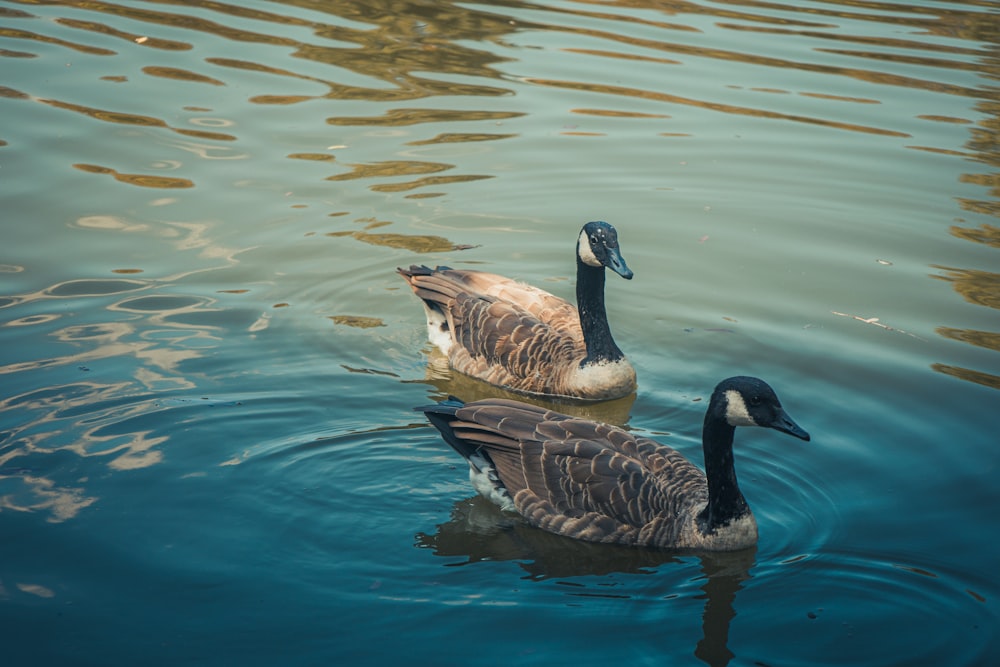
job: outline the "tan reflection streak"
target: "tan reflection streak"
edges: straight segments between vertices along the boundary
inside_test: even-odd
[[[153,117],[102,110],[52,99],[43,99],[39,98],[38,101],[54,107],[79,113],[101,121],[126,125],[136,125],[150,127],[168,127],[164,121]]]
[[[972,124],[973,121],[963,118],[929,114],[920,114],[915,117],[920,119],[929,121],[954,124],[965,125]]]
[[[0,27],[0,37],[31,40],[43,43],[56,45],[92,55],[110,56],[118,54],[114,51],[101,48],[82,45],[51,37],[41,35],[28,31],[10,28]]]
[[[408,109],[393,109],[378,117],[336,117],[328,118],[326,122],[331,125],[350,126],[406,126],[424,123],[453,122],[458,121],[500,121],[524,116],[526,113],[516,112],[474,111],[439,109]]]
[[[214,259],[220,259],[225,261],[226,266],[231,266],[238,263],[237,255],[251,248],[235,248],[220,245],[211,239],[208,234],[211,228],[210,223],[198,222],[168,222],[164,223],[169,227],[165,236],[177,238],[173,245],[179,250],[186,250],[201,249],[199,257]],[[160,278],[163,283],[170,284],[198,273],[217,270],[219,266],[210,266],[181,272]]]
[[[593,49],[566,48],[562,50],[571,53],[635,61],[680,65],[683,62],[674,59],[662,58],[610,51]]]
[[[430,139],[409,142],[405,145],[415,146],[454,143],[477,142],[498,140],[517,137],[519,134],[501,134],[479,133],[442,133]]]
[[[1000,377],[989,373],[938,363],[930,365],[933,370],[970,382],[996,389],[1000,389]]]
[[[918,150],[931,153],[972,159],[974,156],[965,152],[948,149],[924,146],[910,145],[905,147],[914,150]]]
[[[668,30],[688,32],[703,32],[699,29],[686,24],[670,23],[658,21],[653,21],[636,16],[600,12],[563,9],[548,6],[547,10],[614,23],[631,23]],[[645,9],[652,8],[668,14],[685,13],[706,13],[698,10],[698,5],[684,1],[670,0],[663,2],[656,0],[642,2],[634,0],[620,0],[606,4],[606,0],[578,0],[578,4],[589,4],[594,5],[613,4]],[[557,29],[562,26],[545,25],[544,28]]]
[[[410,76],[405,78],[406,87],[402,86],[397,75],[390,78],[395,87],[389,88],[379,88],[352,86],[301,74],[248,61],[220,58],[210,58],[206,61],[221,66],[263,73],[317,83],[329,89],[321,96],[328,99],[359,99],[389,102],[431,96],[437,94],[462,95],[490,95],[497,96],[509,94],[509,90],[478,85],[473,86],[429,80]],[[396,61],[390,66],[366,56],[358,62],[356,67],[348,67],[354,63],[344,61],[358,57],[353,50],[342,50],[324,49],[322,57],[311,57],[309,59],[352,70],[380,81],[387,79],[386,71],[396,72],[408,69]],[[299,95],[280,95],[272,94],[252,96],[249,101],[259,104],[274,104],[287,105],[315,99],[315,96]],[[412,68],[434,70],[432,64],[418,66],[413,64]],[[318,50],[314,47],[305,47],[300,51],[309,51],[315,56]]]
[[[335,181],[351,180],[365,178],[374,178],[433,173],[452,169],[454,165],[442,163],[414,161],[384,161],[375,163],[347,165],[353,168],[351,172],[328,177],[326,180]]]
[[[309,101],[316,98],[314,96],[296,95],[279,95],[272,94],[268,95],[258,95],[247,100],[253,103],[264,105],[291,105]]]
[[[454,176],[446,176],[428,177],[403,183],[382,184],[370,186],[371,190],[377,192],[401,192],[423,187],[468,182],[493,178],[493,175],[456,175]]]
[[[94,348],[73,354],[58,356],[32,361],[19,362],[0,366],[0,375],[64,366],[83,366],[98,360],[124,356],[132,356],[168,372],[176,373],[178,365],[182,362],[200,357],[201,353],[196,350],[182,350],[159,347],[157,343],[140,341],[126,342],[121,340],[126,336],[135,334],[135,329],[131,324],[124,322],[111,322],[95,325],[75,325],[55,331],[52,335],[60,341],[78,347],[81,341],[91,344]]]
[[[30,95],[9,87],[4,86],[0,86],[0,98],[15,99],[30,99]]]
[[[238,137],[223,133],[180,128],[171,128],[177,133],[185,136],[212,141],[236,141]]]
[[[969,228],[954,226],[950,227],[950,232],[955,236],[962,239],[984,244],[993,247],[1000,248],[1000,227],[995,226],[988,224],[984,224],[979,228]]]
[[[719,23],[718,26],[731,30],[769,34],[799,36],[817,40],[846,42],[856,44],[872,45],[881,47],[919,51],[944,53],[977,57],[987,56],[985,52],[979,50],[942,44],[936,44],[931,42],[888,38],[883,36],[873,37],[814,31],[794,30],[779,28],[766,28],[755,26]]]
[[[83,509],[93,504],[98,498],[84,495],[82,489],[74,488],[58,488],[53,481],[43,477],[29,476],[22,476],[18,478],[22,480],[34,497],[33,502],[27,503],[17,501],[13,494],[8,494],[0,497],[0,510],[9,510],[21,512],[34,512],[47,511],[51,513],[47,521],[51,523],[59,523],[73,518]]]
[[[384,322],[381,318],[364,316],[348,315],[335,315],[329,317],[335,324],[358,328],[369,328],[382,327],[386,326]]]
[[[63,316],[60,314],[42,314],[38,315],[33,315],[5,322],[3,326],[13,327],[24,326],[33,326],[54,321]]]
[[[835,101],[848,102],[862,104],[882,104],[877,100],[872,99],[837,95],[822,93],[800,92],[801,96],[814,98]]]
[[[966,10],[966,7],[977,6],[995,10],[995,2],[991,0],[969,0],[963,3],[934,3],[924,4],[911,2],[907,3],[884,2],[865,0],[838,0],[828,3],[829,9],[818,3],[780,4],[755,0],[729,0],[729,4],[763,8],[769,10],[806,12],[812,16],[830,17],[847,20],[891,24],[908,28],[916,35],[920,31],[948,36],[959,34],[978,23],[990,26],[995,24],[995,15],[988,12],[980,13]],[[838,4],[868,10],[868,14],[836,8]],[[956,5],[959,9],[952,9],[949,4]],[[826,27],[838,27],[828,23]],[[776,19],[784,24],[785,19]],[[918,14],[922,18],[913,18]],[[901,10],[907,15],[900,15]]]
[[[108,467],[118,470],[135,469],[152,465],[162,460],[162,453],[153,449],[167,440],[166,436],[150,437],[150,430],[106,435],[100,432],[109,426],[115,427],[132,418],[148,414],[150,406],[149,402],[99,408],[97,413],[94,407],[115,402],[131,390],[130,382],[107,385],[79,383],[48,388],[0,401],[0,409],[7,410],[14,406],[20,410],[43,411],[42,415],[33,421],[21,424],[10,431],[12,446],[0,453],[0,479],[23,481],[26,488],[25,492],[0,496],[0,509],[25,512],[46,511],[51,513],[48,522],[59,522],[73,518],[79,511],[95,502],[98,498],[85,496],[80,488],[59,488],[54,481],[17,467],[17,458],[68,452],[81,457],[109,458]],[[72,425],[72,433],[79,427],[86,425],[85,431],[68,445],[45,446],[50,442],[62,438],[71,431],[56,425],[74,417],[82,417]],[[20,471],[14,475],[2,474],[4,469]],[[47,424],[55,426],[52,430],[42,431],[40,427]],[[27,428],[33,431],[30,435],[18,435]],[[18,495],[32,496],[19,501]]]
[[[951,282],[953,287],[967,302],[1000,310],[1000,274],[980,270],[960,269],[934,265],[934,268],[947,272],[944,276],[931,274],[933,278]]]
[[[122,39],[136,44],[136,40],[145,37],[145,41],[140,42],[143,46],[171,51],[183,51],[193,49],[190,44],[141,35],[137,33],[127,33],[103,24],[87,21],[65,18],[56,18],[56,23],[77,29],[85,30]]]
[[[958,329],[947,327],[937,327],[936,332],[943,337],[958,341],[967,343],[975,346],[1000,352],[1000,333],[965,329]]]
[[[760,118],[786,120],[857,132],[898,137],[909,137],[909,134],[900,132],[802,116],[792,115],[771,111],[696,100],[669,94],[623,87],[567,81],[562,81],[532,78],[527,80],[531,83],[559,88],[587,91],[618,96],[635,97],[673,104],[682,104],[730,114],[750,116]]]
[[[17,588],[23,592],[43,598],[54,598],[56,593],[47,587],[38,584],[16,583]]]
[[[174,14],[135,7],[125,4],[114,4],[92,0],[83,3],[72,3],[85,5],[87,9],[118,17],[175,28],[208,33],[236,41],[264,43],[276,45],[293,46],[295,42],[272,34],[254,33],[190,15],[181,7],[181,13]],[[307,25],[306,23],[293,17],[267,13],[234,5],[228,5],[220,2],[200,3],[218,12],[234,14],[245,18],[258,19],[273,23],[289,25]],[[152,37],[142,43],[148,44]]]
[[[335,161],[335,156],[323,153],[293,153],[285,156],[290,159],[296,159],[310,161]]]
[[[217,79],[182,69],[158,66],[147,66],[142,68],[142,71],[148,75],[163,78],[189,82],[204,83],[217,86],[223,86],[227,84]]]
[[[1000,217],[1000,201],[992,200],[976,200],[965,198],[957,198],[963,209],[982,215],[987,215],[995,217]],[[972,180],[963,176],[962,181]]]
[[[231,141],[237,139],[228,134],[172,127],[162,120],[147,116],[117,112],[93,108],[52,99],[30,98],[50,106],[82,114],[100,121],[126,125],[135,125],[168,129],[179,134],[210,140]],[[150,185],[146,187],[190,187],[175,184],[171,185]]]
[[[373,245],[404,249],[417,253],[446,252],[460,249],[457,245],[443,237],[430,235],[409,235],[389,233],[379,234],[374,234],[358,231],[353,232],[332,232],[327,236],[336,237],[349,236],[359,241]]]
[[[86,280],[76,280],[64,281],[34,292],[11,297],[12,303],[5,305],[23,304],[41,300],[70,298],[101,297],[138,291],[149,288],[149,285],[140,281],[121,279],[104,280],[97,280],[96,283],[113,284],[118,284],[118,289],[98,290],[93,290],[89,293],[81,291],[80,286],[93,282]],[[11,326],[13,322],[6,322],[5,326]]]
[[[951,60],[873,51],[861,51],[841,49],[814,49],[818,52],[883,61],[951,70],[961,70],[977,72],[981,71],[981,64],[977,62],[965,62],[957,60]]]
[[[605,31],[584,29],[569,29],[559,26],[551,26],[552,29],[591,37],[612,42],[620,42],[654,51],[660,51],[700,58],[712,58],[717,60],[738,62],[780,69],[796,70],[850,77],[863,81],[884,85],[905,87],[967,97],[978,98],[982,96],[980,90],[938,82],[860,69],[839,67],[807,62],[799,62],[783,59],[679,43],[640,39]]]
[[[127,232],[145,232],[150,230],[150,225],[130,223],[118,217],[109,215],[93,215],[79,218],[75,223],[80,227],[85,229],[108,230]]]
[[[622,111],[618,110],[594,109],[572,109],[571,112],[576,114],[600,116],[604,117],[627,118],[647,119],[670,118],[670,116],[665,114],[658,114]]]
[[[235,153],[232,148],[186,141],[177,141],[172,144],[180,149],[191,153],[203,159],[210,160],[238,160],[247,158],[247,153]],[[186,134],[186,132],[178,132],[182,134]]]
[[[82,164],[74,164],[73,167],[86,172],[112,175],[115,180],[140,187],[170,189],[181,189],[194,187],[194,182],[188,179],[160,176],[137,174],[125,174],[109,168],[96,165]]]
[[[206,58],[206,62],[219,66],[234,69],[310,81],[326,86],[336,85],[318,78],[300,74],[287,70],[273,67],[250,61],[225,58],[212,57]],[[310,97],[302,96],[302,99],[313,99]],[[250,100],[260,102],[256,97]]]
[[[108,463],[109,467],[116,470],[134,470],[149,467],[162,461],[162,451],[152,449],[170,439],[166,436],[148,438],[150,431],[131,433],[131,441],[102,453],[121,453]],[[103,439],[110,440],[119,436],[108,436]]]

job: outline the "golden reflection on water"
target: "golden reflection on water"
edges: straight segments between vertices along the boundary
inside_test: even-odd
[[[334,125],[391,126],[395,127],[412,125],[424,123],[448,123],[466,121],[492,121],[497,122],[520,117],[527,114],[517,112],[473,110],[400,108],[387,110],[381,116],[367,117],[332,117],[327,119],[327,123]]]
[[[835,103],[873,108],[899,88],[974,98],[983,121],[926,113],[920,120],[970,128],[965,156],[987,168],[962,179],[989,192],[984,198],[959,200],[973,214],[1000,216],[1000,93],[951,83],[950,72],[972,70],[1000,80],[1000,51],[995,14],[941,6],[906,6],[850,0],[799,4],[736,0],[716,5],[672,0],[580,1],[555,7],[500,0],[483,9],[445,2],[431,3],[296,0],[285,4],[307,16],[219,2],[198,6],[218,21],[191,14],[189,2],[162,0],[133,6],[96,1],[64,3],[66,9],[107,21],[56,17],[56,31],[29,12],[2,7],[0,13],[10,25],[0,26],[0,36],[24,48],[0,51],[0,58],[36,58],[35,49],[55,47],[109,61],[105,85],[130,83],[120,69],[128,59],[170,56],[216,38],[239,45],[256,44],[279,48],[285,58],[263,62],[269,51],[244,50],[248,57],[205,55],[194,64],[144,64],[141,75],[198,90],[233,89],[226,75],[270,77],[274,88],[245,98],[253,105],[291,105],[317,100],[383,103],[382,108],[322,107],[326,125],[337,127],[398,128],[435,124],[451,126],[405,142],[408,147],[517,140],[520,132],[489,130],[528,115],[527,111],[491,108],[490,99],[508,98],[527,86],[596,93],[608,102],[572,108],[580,116],[669,119],[671,106],[684,106],[731,115],[779,120],[884,137],[909,137],[906,130],[843,119]],[[45,511],[56,521],[66,520],[97,500],[78,488],[61,488],[33,471],[2,472],[23,453],[45,451],[45,437],[59,431],[67,409],[83,413],[97,402],[115,399],[135,385],[148,391],[189,390],[197,386],[181,369],[216,342],[217,328],[190,321],[214,309],[210,302],[193,298],[170,307],[137,301],[133,291],[151,292],[188,274],[180,272],[157,281],[101,285],[66,281],[36,293],[0,296],[0,307],[36,305],[43,300],[123,294],[116,303],[104,307],[126,321],[65,326],[49,333],[70,352],[0,366],[0,375],[59,367],[81,367],[115,356],[137,361],[126,385],[78,384],[52,388],[62,407],[47,406],[0,459],[0,479],[20,481],[21,493],[0,495],[0,510]],[[809,81],[830,83],[828,90],[727,82],[716,92],[736,96],[713,99],[568,77],[522,76],[516,60],[501,55],[532,47],[509,44],[513,37],[556,34],[578,36],[586,46],[564,46],[563,53],[585,60],[660,65],[670,72],[699,60],[821,75]],[[187,116],[188,128],[157,116],[26,92],[4,85],[0,97],[43,105],[81,118],[171,136],[173,146],[202,159],[247,159],[250,151],[237,153],[234,119]],[[461,164],[420,160],[359,158],[347,163],[328,153],[283,151],[287,159],[323,163],[339,170],[325,180],[413,198],[440,197],[448,187],[496,177],[491,173],[460,173]],[[99,232],[141,233],[171,240],[172,248],[233,265],[240,250],[216,243],[206,222],[134,223],[111,214],[79,217],[74,226]],[[105,456],[113,469],[145,467],[159,463],[166,438],[141,429],[110,435],[94,424],[69,448],[81,456]],[[809,46],[782,57],[694,43],[702,15],[723,31],[790,37]],[[385,221],[327,235],[417,253],[448,252],[466,248],[440,236],[376,231]],[[969,304],[1000,309],[1000,274],[979,268],[934,266]],[[196,181],[185,177],[123,172],[79,159],[72,167],[128,185],[156,189],[191,189]],[[744,92],[778,104],[786,95],[829,102],[822,117],[736,102]],[[941,325],[939,336],[993,353],[1000,352],[1000,333]],[[934,370],[1000,390],[1000,377],[992,373],[936,362]],[[1000,248],[1000,227],[954,227],[950,233],[969,242]],[[635,396],[586,409],[605,422],[625,423]],[[442,388],[465,387],[467,400],[491,391],[434,370],[432,361],[427,381]],[[9,327],[39,327],[66,317],[54,312],[32,312],[4,322]],[[853,22],[893,23],[913,38],[868,35]],[[363,328],[383,326],[382,319],[343,314],[331,316],[336,325]],[[835,85],[838,80],[863,81],[866,95],[843,94]],[[202,100],[178,108],[193,115],[218,113]],[[142,414],[151,407],[140,403],[115,415],[118,420]],[[436,97],[464,98],[467,110],[427,99]],[[1,410],[36,400],[24,394],[0,403]],[[637,100],[658,104],[663,111],[631,111]],[[257,333],[270,326],[267,312],[248,328]],[[913,147],[918,150],[960,155],[953,147]],[[530,14],[536,21],[513,20],[507,10]],[[156,34],[189,34],[191,41],[179,41]],[[567,131],[563,135],[594,136],[602,133]],[[17,83],[30,92],[36,82]]]
[[[5,474],[3,467],[0,467],[0,482],[7,480],[20,481],[22,488],[17,492],[0,494],[0,511],[35,512],[43,512],[48,514],[48,522],[58,523],[75,517],[79,512],[97,501],[97,497],[86,495],[82,488],[68,487],[57,487],[54,482],[44,477],[31,474],[23,474],[17,471],[12,474]],[[1,461],[7,457],[0,457]]]
[[[126,32],[101,23],[61,17],[56,19],[56,23],[69,27],[109,36],[136,43],[146,47],[170,51],[187,51],[193,48],[191,44],[158,38],[136,33]]]
[[[42,35],[30,31],[0,26],[0,37],[16,39],[20,39],[59,46],[83,53],[93,55],[110,56],[117,55],[115,51],[107,49],[78,44],[49,36]]]
[[[182,367],[218,344],[218,327],[204,320],[215,311],[212,301],[203,297],[154,293],[160,282],[121,277],[65,280],[30,293],[4,295],[0,309],[27,308],[32,315],[6,317],[0,326],[37,328],[66,318],[67,325],[39,332],[50,343],[38,348],[45,355],[29,360],[24,352],[17,360],[0,365],[0,376],[62,369],[63,375],[88,374],[107,361],[133,360],[130,379],[111,383],[75,381],[0,397],[0,413],[17,412],[23,417],[3,430],[0,452],[0,511],[33,512],[44,514],[50,522],[67,521],[99,499],[85,490],[85,480],[69,484],[55,481],[33,467],[37,458],[62,452],[103,460],[110,470],[132,470],[156,465],[163,460],[162,446],[170,439],[144,426],[146,415],[162,407],[150,397],[173,391],[191,391],[198,386]],[[74,226],[97,233],[143,233],[165,239],[179,250],[198,250],[204,255],[232,260],[233,250],[216,245],[207,234],[206,224],[194,223],[136,224],[115,216],[85,216]],[[131,267],[115,271],[131,275],[144,272]],[[182,276],[178,275],[166,278],[166,284]],[[64,353],[52,353],[54,344]]]
[[[104,122],[126,125],[132,125],[168,129],[182,135],[216,141],[235,141],[236,137],[223,133],[172,127],[162,120],[148,116],[104,110],[52,99],[38,99],[42,103],[54,107],[79,113]]]
[[[203,83],[218,86],[227,85],[220,80],[205,75],[201,75],[187,70],[171,67],[147,66],[142,68],[143,72],[151,76],[187,82]]]
[[[194,187],[194,183],[190,179],[141,174],[125,174],[110,168],[87,164],[74,164],[73,167],[85,172],[111,175],[115,180],[137,186],[152,188],[189,188]]]
[[[962,208],[975,214],[1000,217],[1000,92],[994,87],[991,93],[981,92],[984,99],[976,104],[976,108],[984,114],[983,120],[970,127],[970,138],[966,144],[970,160],[986,166],[991,170],[985,173],[966,173],[960,179],[965,183],[979,186],[989,193],[988,199],[957,198]],[[977,268],[960,268],[934,265],[943,274],[931,274],[933,278],[950,282],[957,293],[969,304],[1000,310],[1000,273]],[[977,18],[970,15],[969,19],[956,25],[956,33],[986,42],[990,45],[990,55],[979,62],[981,71],[995,79],[1000,79],[1000,38],[996,31],[996,22],[989,28]],[[935,331],[944,338],[961,342],[1000,354],[1000,332],[940,326]],[[952,225],[949,230],[954,237],[994,249],[1000,249],[1000,226],[984,223],[977,227]],[[937,362],[930,366],[936,371],[967,381],[1000,390],[1000,374]]]
[[[981,270],[952,268],[937,266],[944,274],[931,276],[935,278],[951,282],[954,289],[970,304],[1000,310],[1000,274]],[[937,333],[946,338],[1000,353],[1000,333],[942,326],[937,328]],[[1000,375],[983,371],[934,362],[932,369],[974,383],[1000,390]],[[970,240],[977,240],[974,234]]]
[[[458,245],[443,237],[432,235],[417,235],[393,233],[370,233],[363,231],[328,232],[327,236],[336,237],[348,236],[358,241],[373,245],[404,249],[414,253],[424,253],[447,252],[462,248]]]
[[[620,46],[614,49],[567,47],[566,52],[586,57],[624,59],[682,65],[690,58],[710,59],[853,78],[889,87],[902,86],[974,98],[984,91],[949,84],[946,79],[916,78],[882,70],[840,66],[713,48],[676,41],[636,37],[635,26],[655,29],[661,35],[701,32],[691,25],[587,8],[606,4],[582,2],[546,10],[546,17],[572,16],[598,20],[608,30],[554,22],[514,21],[503,13],[503,7],[523,8],[520,2],[498,2],[488,11],[438,2],[433,11],[406,3],[344,2],[332,7],[309,2],[291,3],[317,14],[331,13],[331,22],[222,3],[212,4],[212,12],[245,20],[238,24],[184,14],[180,2],[161,2],[159,7],[132,7],[88,1],[87,10],[154,26],[176,27],[233,41],[291,48],[292,58],[332,67],[329,77],[250,60],[208,56],[202,61],[214,67],[253,72],[315,83],[321,88],[314,94],[268,93],[251,96],[248,101],[261,104],[293,104],[315,98],[393,102],[437,96],[496,96],[513,94],[512,88],[489,84],[504,77],[499,67],[510,60],[491,50],[466,46],[468,40],[503,42],[507,36],[526,30],[564,32]],[[848,56],[859,61],[918,66],[925,70],[978,69],[989,51],[921,40],[847,33],[837,29],[843,20],[894,22],[910,30],[943,37],[966,36],[974,40],[989,33],[990,15],[944,8],[911,7],[906,14],[865,13],[877,6],[847,2],[805,6],[779,5],[751,0],[719,7],[679,1],[640,1],[616,2],[615,7],[654,11],[659,15],[690,16],[708,15],[725,21],[714,24],[726,30],[795,36],[859,47],[813,48],[814,52]],[[615,100],[635,98],[672,105],[694,106],[721,113],[812,124],[848,131],[895,137],[910,136],[901,130],[624,86],[526,76],[529,84],[599,93]],[[121,53],[17,28],[3,28],[0,35],[29,42],[41,41],[96,55],[115,56],[137,46],[169,51],[190,51],[192,44],[120,29],[95,21],[60,16],[55,22],[67,29],[121,39]],[[333,125],[397,126],[436,122],[503,120],[525,115],[517,111],[391,108],[374,117],[332,116],[326,121]],[[160,118],[42,98],[8,88],[6,95],[30,99],[106,122],[158,128],[210,142],[233,142],[238,138],[230,134],[172,126]],[[189,188],[195,185],[190,179],[120,172],[109,167],[80,162],[73,166],[135,186],[154,188]],[[491,178],[493,173],[423,177],[403,183],[376,183],[369,186],[375,192],[392,193],[447,186]],[[350,166],[351,171],[331,176],[329,180],[383,179],[416,173],[412,162],[390,161]],[[226,86],[224,78],[169,65],[146,65],[143,74],[177,81]],[[413,145],[499,140],[516,137],[515,133],[452,132],[409,143]],[[880,101],[832,94],[824,90],[772,90],[809,97],[872,104]],[[575,113],[608,117],[632,112],[587,107]],[[433,78],[434,72],[476,78],[476,84]],[[563,135],[600,137],[601,133],[568,131]],[[359,77],[371,81],[367,86],[338,80]],[[636,118],[670,118],[669,114],[643,113]],[[203,156],[211,152],[211,145],[190,147]],[[441,163],[419,173],[455,168]],[[947,149],[915,146],[919,150],[941,152]],[[439,196],[437,192],[409,195],[413,197]],[[273,26],[284,26],[286,34],[277,34]],[[359,25],[339,25],[344,18]],[[10,10],[20,18],[31,14]]]

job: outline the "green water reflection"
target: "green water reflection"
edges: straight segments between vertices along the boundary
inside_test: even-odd
[[[1000,37],[996,7],[990,2],[533,2],[42,2],[10,0],[0,6],[0,478],[0,609],[11,664],[148,661],[151,646],[164,662],[296,663],[296,649],[323,661],[370,663],[375,644],[391,659],[447,663],[454,647],[466,666],[492,662],[479,648],[484,626],[507,632],[523,664],[698,661],[707,664],[991,664],[997,656],[998,544],[984,527],[994,523],[1000,295]],[[705,392],[728,374],[757,373],[774,385],[816,437],[808,448],[775,449],[750,437],[737,453],[740,477],[762,526],[758,550],[724,563],[702,555],[606,550],[533,531],[474,498],[461,465],[410,408],[452,394],[468,400],[503,393],[455,374],[428,348],[422,312],[393,271],[414,262],[484,268],[572,297],[574,235],[589,218],[615,223],[637,277],[608,303],[616,338],[639,370],[638,393],[595,406],[550,405],[649,434],[698,459]],[[385,639],[385,618],[406,619]]]

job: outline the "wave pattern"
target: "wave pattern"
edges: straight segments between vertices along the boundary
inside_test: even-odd
[[[940,662],[990,660],[998,584],[978,571],[993,565],[981,531],[995,506],[995,413],[1000,333],[1000,11],[992,0],[6,0],[0,4],[0,521],[34,540],[28,548],[0,548],[0,621],[12,636],[44,627],[45,641],[18,641],[11,663],[54,637],[95,637],[115,645],[133,636],[164,648],[164,662],[189,662],[182,631],[166,622],[166,635],[146,634],[164,618],[107,637],[107,628],[132,616],[108,602],[129,600],[151,567],[163,582],[166,613],[191,618],[193,598],[221,620],[250,600],[300,613],[272,644],[317,646],[329,640],[331,611],[383,629],[385,601],[434,618],[458,603],[544,612],[552,633],[580,635],[577,612],[615,634],[643,662],[675,657],[675,638],[648,641],[648,623],[698,623],[705,634],[694,654],[708,664],[788,661],[777,649],[801,635],[816,644],[791,646],[795,662],[812,660],[817,644],[835,661],[887,663],[925,648]],[[608,285],[616,335],[640,369],[640,393],[627,401],[593,407],[596,418],[637,428],[668,428],[696,459],[703,395],[722,373],[759,372],[773,383],[815,438],[808,448],[773,450],[748,438],[736,457],[762,526],[762,548],[717,562],[705,556],[604,551],[598,546],[560,543],[470,499],[464,472],[410,408],[418,401],[454,393],[467,398],[493,391],[428,360],[419,308],[392,269],[413,262],[456,263],[517,276],[571,296],[566,229],[593,215],[618,224],[636,281]],[[422,624],[405,658],[510,617],[451,618],[459,625]],[[82,562],[133,563],[135,576],[51,575],[52,554],[93,549]],[[566,659],[584,664],[601,646],[588,636]],[[941,533],[936,554],[920,532],[925,518]],[[245,637],[245,628],[210,627],[212,637]],[[939,607],[949,614],[946,636],[933,637]]]

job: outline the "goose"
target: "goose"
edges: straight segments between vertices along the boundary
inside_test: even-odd
[[[506,399],[487,399],[465,404],[453,397],[434,405],[418,407],[451,447],[469,462],[472,487],[504,510],[519,513],[528,523],[543,530],[584,541],[684,550],[733,551],[756,545],[758,537],[757,523],[739,487],[734,467],[733,442],[736,426],[757,426],[774,429],[808,442],[810,436],[788,416],[772,388],[759,378],[741,376],[725,379],[715,387],[704,418],[703,439],[705,473],[670,447],[616,427],[563,414],[518,401]]]
[[[636,390],[636,373],[612,337],[605,310],[605,266],[629,281],[634,275],[621,255],[616,229],[607,222],[595,221],[584,225],[577,240],[577,306],[538,288],[499,275],[478,271],[412,265],[409,269],[397,269],[424,305],[430,341],[445,354],[454,370],[517,393],[589,401],[609,400],[629,395]]]

